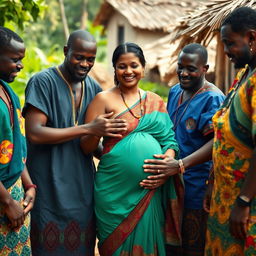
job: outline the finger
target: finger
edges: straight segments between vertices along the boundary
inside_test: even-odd
[[[30,212],[33,207],[33,203],[31,202],[26,206],[28,207],[24,208],[24,212],[23,210],[24,215],[26,215]]]
[[[167,178],[169,177],[164,174],[155,174],[157,175],[148,176],[147,179],[150,180],[162,180]]]
[[[160,163],[152,165],[148,164],[144,164],[143,167],[145,169],[165,169],[166,167],[165,163],[164,165],[163,162],[160,162]]]
[[[144,172],[148,173],[157,174],[159,173],[159,169],[144,169]]]
[[[161,158],[162,159],[166,158],[166,155],[162,154],[154,154],[153,156],[156,158]]]
[[[118,133],[126,131],[128,129],[125,127],[121,128],[115,127],[110,127],[106,129],[107,132],[112,133]]]
[[[111,121],[110,119],[106,125],[108,128],[123,128],[121,129],[127,128],[127,124],[124,122],[118,122],[114,121],[116,122],[111,122]]]
[[[161,180],[156,180],[158,181],[154,181],[154,182],[150,184],[146,183],[145,184],[143,187],[149,189],[155,189],[159,187],[165,183]]]
[[[26,196],[26,197],[23,202],[23,206],[26,207],[27,207],[27,206],[31,200],[31,197],[30,196]]]
[[[145,189],[151,189],[151,190],[156,188],[156,185],[158,184],[148,184],[142,183],[144,184],[140,187],[143,187]]]
[[[17,222],[17,228],[18,228],[23,225],[24,221],[24,215],[18,219]]]
[[[109,117],[113,116],[114,112],[113,111],[111,112],[100,115],[99,116],[99,117],[106,118],[111,118]]]
[[[18,219],[16,223],[18,224],[14,227],[16,228],[20,227],[22,224],[22,220],[20,219]]]
[[[142,186],[151,186],[155,184],[155,181],[151,180],[142,180],[142,182],[140,182],[144,185]]]
[[[147,159],[143,161],[145,162],[143,163],[150,164],[161,164],[165,162],[163,160],[153,159]]]
[[[121,138],[124,136],[122,134],[110,133],[106,133],[106,135],[104,136],[108,137]]]
[[[107,121],[112,124],[118,124],[125,125],[123,124],[127,125],[127,124],[126,120],[122,119],[111,119]]]
[[[158,183],[164,183],[165,181],[165,179],[164,179],[160,177],[161,178],[157,177],[159,178],[150,179],[146,179],[142,180],[142,184],[143,183],[147,185],[156,185]]]
[[[18,225],[18,221],[16,220],[12,220],[11,222],[11,226],[12,228],[16,228]]]

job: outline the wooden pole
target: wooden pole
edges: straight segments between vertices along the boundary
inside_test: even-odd
[[[88,9],[87,11],[88,4],[88,0],[83,0],[82,5],[82,12],[80,22],[80,29],[84,30],[85,29],[86,29],[87,22],[88,16]]]
[[[225,78],[226,70],[225,59],[225,55],[223,45],[220,39],[220,35],[218,32],[217,37],[217,46],[216,53],[215,72],[215,83],[224,93],[225,91]]]

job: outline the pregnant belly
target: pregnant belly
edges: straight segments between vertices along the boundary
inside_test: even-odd
[[[140,181],[146,178],[149,174],[145,173],[143,168],[144,160],[147,159],[152,159],[154,154],[161,154],[162,152],[161,147],[156,139],[149,134],[141,133],[135,133],[137,134],[132,134],[125,138],[114,146],[111,151],[103,156],[101,160],[96,174],[94,200],[95,198],[95,209],[98,225],[103,225],[108,226],[112,231],[112,224],[109,226],[108,221],[113,219],[116,224],[120,223],[123,218],[129,214],[145,195],[149,191],[139,186]]]
[[[161,147],[157,140],[152,136],[148,134],[144,133],[137,133],[131,135],[123,140],[122,142],[117,144],[110,152],[103,156],[101,161],[99,165],[98,171],[96,175],[96,183],[98,183],[99,176],[104,176],[104,182],[112,182],[121,184],[122,183],[133,183],[136,187],[141,180],[146,178],[148,174],[144,172],[143,165],[145,159],[152,159],[154,154],[161,154],[162,152]]]

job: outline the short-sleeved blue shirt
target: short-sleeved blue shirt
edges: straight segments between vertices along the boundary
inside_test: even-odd
[[[183,91],[180,86],[180,84],[177,84],[172,87],[169,93],[167,108],[174,125],[175,133],[175,137],[179,145],[180,151],[180,158],[186,157],[200,148],[211,139],[213,138],[213,134],[212,117],[219,108],[225,97],[223,93],[218,88],[212,84],[208,85],[190,100],[188,100],[179,105],[179,101]],[[185,189],[185,208],[196,209],[202,209],[203,205],[203,199],[206,188],[206,181],[208,178],[210,170],[212,166],[212,160],[204,163],[187,169],[184,175]]]

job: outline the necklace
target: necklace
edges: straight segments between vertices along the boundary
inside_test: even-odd
[[[226,101],[227,102],[224,102],[222,109],[221,107],[222,113],[222,114],[227,111],[227,110],[230,106],[233,101],[234,98],[238,90],[245,81],[246,77],[250,75],[251,73],[248,74],[249,70],[248,71],[248,66],[245,71],[242,75],[241,77],[234,86],[230,92],[231,93],[227,96]]]
[[[7,100],[7,102],[0,96],[3,100],[4,102],[7,106],[9,113],[10,117],[10,121],[12,127],[13,125],[13,117],[14,119],[13,114],[13,109],[14,111],[13,106],[13,105],[11,100],[8,94],[2,85],[1,88],[3,92],[4,93]]]
[[[177,117],[177,116],[179,108],[179,107],[181,104],[182,99],[184,91],[184,90],[182,91],[178,104],[178,106],[174,114],[174,123],[173,121],[174,125],[173,130],[175,131],[181,120],[185,113],[193,98],[202,91],[208,87],[206,85],[202,87],[195,92],[188,101],[182,113],[181,114],[179,119],[177,120],[176,121]]]
[[[120,94],[125,105],[132,116],[139,120],[140,120],[143,115],[143,111],[142,102],[140,90],[138,90],[139,97],[140,109],[141,115],[139,116],[134,114],[131,109],[126,102],[122,91],[119,87],[120,93]]]
[[[82,96],[80,102],[79,110],[76,112],[75,102],[75,98],[73,94],[71,85],[70,84],[65,78],[59,68],[60,67],[56,67],[57,70],[62,79],[64,80],[69,89],[70,94],[71,98],[72,106],[72,110],[73,122],[76,127],[78,125],[78,121],[79,113],[81,112],[82,104],[83,106],[84,92],[84,81],[81,81],[82,89]]]

